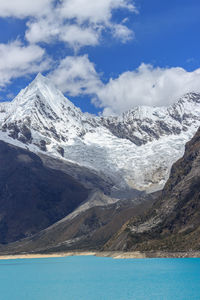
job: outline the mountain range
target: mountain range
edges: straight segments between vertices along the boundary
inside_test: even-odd
[[[69,161],[93,170],[111,182],[113,187],[111,191],[114,195],[134,189],[148,192],[161,189],[168,178],[170,169],[173,163],[184,154],[184,144],[193,137],[200,124],[200,94],[191,93],[184,96],[169,107],[136,107],[120,116],[112,117],[98,117],[83,113],[76,107],[46,78],[39,73],[34,81],[26,88],[11,102],[0,103],[0,139],[35,152],[45,153],[50,156]]]
[[[54,85],[48,78],[38,74],[34,81],[27,87],[11,102],[0,102],[0,189],[0,252],[33,252],[58,251],[72,249],[138,250],[172,249],[177,250],[177,246],[171,247],[167,241],[177,245],[173,239],[178,239],[181,231],[184,242],[185,234],[192,228],[193,220],[198,226],[197,217],[185,219],[182,215],[192,214],[197,206],[197,201],[191,202],[191,191],[199,191],[194,188],[198,173],[198,145],[199,131],[191,142],[187,144],[184,155],[185,145],[194,135],[200,125],[200,93],[188,93],[168,107],[137,107],[119,116],[95,116],[82,112],[69,101]],[[182,250],[187,248],[182,241]],[[192,239],[190,234],[188,240]]]

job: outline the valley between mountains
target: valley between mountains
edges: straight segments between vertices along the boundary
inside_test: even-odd
[[[0,254],[27,253],[46,253],[76,250],[133,251],[200,251],[199,192],[200,130],[200,94],[194,93],[186,94],[169,107],[136,107],[120,116],[103,117],[86,114],[76,107],[44,76],[38,74],[34,81],[27,87],[11,102],[0,102]]]

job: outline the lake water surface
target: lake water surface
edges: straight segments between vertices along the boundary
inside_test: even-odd
[[[200,259],[123,259],[117,260],[110,258],[101,258],[89,256],[55,258],[4,260],[0,260],[0,299],[3,300],[139,300],[161,300],[200,300]]]

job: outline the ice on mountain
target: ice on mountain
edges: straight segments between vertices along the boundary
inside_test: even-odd
[[[185,144],[194,134],[200,124],[200,94],[190,93],[182,97],[174,104],[169,107],[150,107],[146,106],[136,107],[118,117],[95,117],[88,114],[83,114],[80,109],[74,106],[54,85],[48,78],[39,74],[27,88],[23,89],[11,103],[0,103],[0,138],[15,144],[28,147],[33,152],[45,151],[49,155],[71,161],[93,169],[112,178],[118,188],[131,187],[136,189],[150,191],[162,188],[168,177],[171,166],[183,154]]]

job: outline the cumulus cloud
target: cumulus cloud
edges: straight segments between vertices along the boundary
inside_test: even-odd
[[[32,1],[22,0],[0,0],[0,17],[9,17],[24,18],[29,16],[33,16],[40,15],[47,11],[50,7],[53,0],[36,0]]]
[[[79,24],[83,23],[87,21],[90,23],[97,24],[109,24],[110,21],[112,17],[112,11],[115,9],[128,9],[128,10],[133,12],[137,12],[137,11],[132,1],[128,0],[103,0],[99,1],[87,0],[63,0],[61,6],[60,5],[61,13],[65,18],[69,19],[73,19],[75,18]]]
[[[190,92],[200,92],[200,68],[192,72],[188,72],[182,68],[178,67],[174,68],[155,68],[151,65],[141,64],[137,70],[126,72],[122,74],[116,79],[110,79],[108,83],[104,87],[104,88],[97,91],[98,106],[106,108],[104,114],[109,113],[119,114],[138,105],[163,106],[171,104],[184,94]]]
[[[28,23],[29,29],[26,33],[26,38],[31,44],[40,43],[38,42],[52,43],[56,39],[64,42],[70,45],[74,50],[78,50],[81,46],[89,46],[87,45],[93,46],[97,45],[99,37],[97,31],[87,27],[82,27],[75,25],[65,25],[54,19],[54,17],[50,18],[50,16],[47,18],[43,18],[33,23]]]
[[[53,16],[49,15],[49,17],[48,18],[44,16],[38,20],[32,20],[27,22],[28,29],[27,30],[25,34],[27,41],[33,44],[38,43],[42,41],[46,43],[51,43],[52,40],[53,42],[54,37],[58,35],[59,33],[59,23],[56,23]]]
[[[64,26],[61,31],[59,36],[62,41],[66,42],[72,46],[75,50],[77,50],[81,47],[91,45],[89,46],[94,46],[98,44],[98,38],[99,40],[98,32],[91,28],[88,28],[80,27],[76,25],[70,25],[68,26]]]
[[[64,20],[59,20],[52,15],[50,18],[50,14],[48,17],[44,17],[38,20],[27,22],[28,29],[26,32],[25,36],[28,42],[32,44],[42,42],[48,43],[53,43],[57,41],[61,41],[65,43],[76,51],[78,51],[81,47],[86,46],[94,46],[99,44],[100,31],[95,28],[86,26],[82,26],[75,24],[64,24]]]
[[[1,56],[0,65],[0,87],[4,87],[7,84],[13,79],[22,76],[38,72],[43,71],[49,68],[50,60],[47,58],[45,58],[45,50],[36,45],[23,46],[21,42],[17,40],[8,44],[0,44],[0,58]]]
[[[55,71],[50,74],[50,77],[62,91],[71,96],[87,95],[92,98],[96,106],[103,108],[103,115],[119,114],[132,108],[139,105],[160,106],[165,106],[170,104],[186,93],[191,92],[200,92],[200,69],[190,72],[178,67],[174,68],[155,68],[149,64],[141,64],[138,69],[122,73],[118,78],[110,79],[106,85],[101,80],[101,76],[96,72],[94,64],[89,61],[88,57],[85,54],[84,56],[68,57],[63,60]]]
[[[81,56],[69,56],[62,60],[54,71],[49,74],[49,78],[56,84],[59,89],[71,96],[90,95],[95,94],[103,85],[101,81],[97,72],[96,72],[94,64],[90,62],[87,55]]]
[[[134,34],[132,30],[131,30],[126,26],[122,24],[117,24],[112,26],[114,27],[112,28],[113,32],[113,36],[118,39],[119,39],[124,43],[125,43],[130,40],[134,38]]]
[[[115,10],[124,9],[130,12],[138,13],[137,12],[132,0],[103,0],[99,1],[89,0],[61,0],[57,1],[53,0],[36,0],[32,1],[22,0],[0,0],[0,17],[29,18],[27,22],[27,29],[25,35],[28,42],[33,43],[45,42],[46,43],[51,43],[57,40],[64,42],[69,46],[75,49],[75,51],[84,46],[96,46],[100,41],[104,31],[110,32],[113,37],[123,42],[127,42],[134,37],[133,33],[125,24],[119,22],[115,23],[112,19],[114,9]]]
[[[109,33],[116,39],[120,40],[125,43],[133,38],[134,36],[133,32],[123,23],[115,23],[112,19],[113,11],[117,9],[125,9],[131,12],[137,12],[131,0],[103,0],[99,1],[87,0],[63,0],[50,10],[48,13],[30,20],[27,23],[26,39],[31,43],[43,42],[48,43],[58,40],[62,41],[66,43],[77,51],[80,48],[84,46],[94,46],[100,43],[103,31],[111,32]]]

